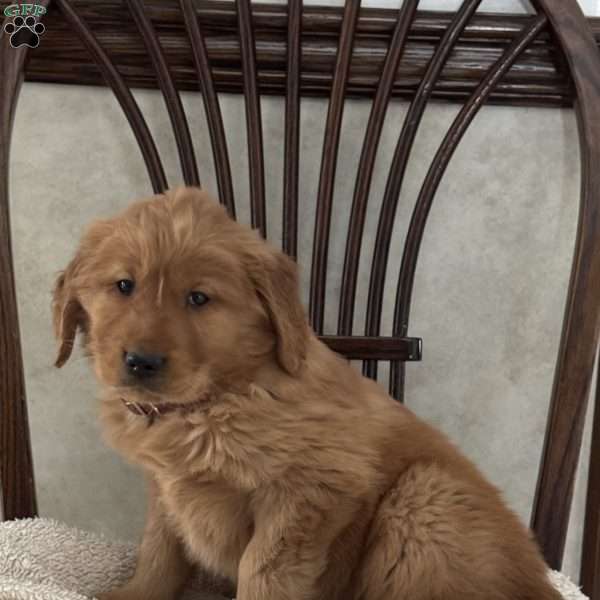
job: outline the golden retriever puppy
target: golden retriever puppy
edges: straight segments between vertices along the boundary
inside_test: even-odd
[[[104,391],[100,414],[109,442],[130,461],[143,467],[149,482],[149,511],[135,575],[123,588],[101,596],[104,600],[169,600],[177,598],[195,564],[231,582],[239,600],[559,600],[547,579],[545,566],[532,537],[503,503],[498,492],[452,444],[321,343],[309,327],[299,299],[297,271],[294,262],[262,240],[257,233],[231,220],[223,208],[198,189],[181,188],[135,204],[114,219],[95,222],[84,236],[74,259],[57,281],[53,311],[59,343],[58,367],[68,360],[78,328]]]

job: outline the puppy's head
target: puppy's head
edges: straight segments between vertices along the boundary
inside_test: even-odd
[[[147,393],[189,402],[214,385],[227,387],[229,381],[252,381],[252,374],[266,363],[273,362],[290,375],[296,375],[301,369],[306,350],[308,328],[299,299],[296,267],[292,260],[263,241],[256,233],[230,219],[223,208],[198,189],[181,188],[135,204],[115,218],[94,223],[84,235],[76,255],[56,282],[53,307],[55,328],[59,343],[56,366],[61,366],[69,359],[78,328],[83,333],[85,345],[101,382],[124,393]]]

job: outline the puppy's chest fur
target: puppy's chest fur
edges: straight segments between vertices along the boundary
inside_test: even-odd
[[[252,471],[247,468],[240,470],[237,462],[223,446],[222,423],[216,425],[200,417],[191,422],[174,415],[160,420],[149,427],[144,417],[131,414],[117,405],[103,407],[102,416],[108,441],[131,461],[143,467],[153,477],[160,491],[160,498],[168,521],[184,544],[191,560],[235,582],[241,557],[253,533],[253,521],[250,504],[251,494],[257,483]]]

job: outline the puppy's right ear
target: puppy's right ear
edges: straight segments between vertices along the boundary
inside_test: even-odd
[[[78,327],[83,327],[85,320],[85,312],[77,297],[75,287],[75,277],[80,261],[77,255],[68,266],[66,270],[58,276],[54,288],[52,305],[54,328],[59,344],[58,354],[54,365],[59,368],[64,365],[71,355]]]

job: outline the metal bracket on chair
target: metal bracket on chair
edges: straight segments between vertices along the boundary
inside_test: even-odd
[[[412,337],[408,337],[404,338],[408,344],[409,352],[408,358],[404,360],[413,362],[422,361],[422,347],[423,343],[422,338]]]

